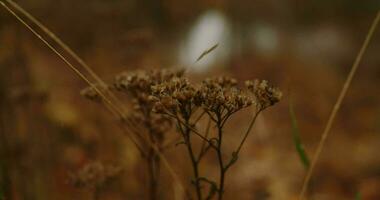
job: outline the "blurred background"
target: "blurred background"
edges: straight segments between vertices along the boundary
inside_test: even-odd
[[[289,110],[289,97],[291,96],[299,125],[301,137],[307,153],[312,155],[339,92],[376,13],[380,7],[380,0],[313,0],[309,1],[293,0],[234,0],[196,0],[190,1],[160,0],[93,0],[89,1],[67,0],[18,0],[19,4],[41,21],[73,49],[107,82],[111,82],[114,76],[125,70],[178,67],[187,67],[193,80],[199,80],[204,77],[225,74],[232,76],[241,81],[254,78],[265,79],[280,87],[284,94],[283,100],[260,116],[236,166],[229,173],[226,188],[226,199],[259,200],[271,199],[278,200],[296,199],[306,172],[296,153],[292,137]],[[136,149],[122,133],[115,120],[103,107],[85,99],[78,93],[87,85],[37,38],[2,7],[0,14],[0,193],[15,200],[74,199],[92,199],[91,191],[70,185],[70,174],[93,162],[122,166],[123,170],[102,192],[100,199],[145,199],[144,177]],[[380,199],[380,93],[378,88],[380,83],[380,30],[377,30],[357,73],[336,120],[312,179],[309,194],[310,199],[342,200],[354,198],[359,191],[364,199]],[[182,147],[176,147],[166,152],[168,159],[185,183],[189,183],[188,176],[191,172]],[[164,178],[160,189],[165,199],[172,199],[172,188],[170,176],[163,168]],[[243,113],[228,125],[231,130],[244,130],[248,123],[247,113]],[[219,44],[216,49],[199,62],[194,62],[202,52],[215,44]],[[231,132],[228,146],[236,145],[242,135]],[[204,172],[213,174],[212,165]]]

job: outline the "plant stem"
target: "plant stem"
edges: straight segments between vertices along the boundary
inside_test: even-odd
[[[191,135],[190,137],[192,131],[190,127],[191,127],[189,123],[190,123],[190,117],[185,117],[184,128],[183,130],[179,117],[176,117],[178,122],[178,125],[183,136],[189,155],[193,170],[194,178],[194,186],[196,191],[196,195],[198,200],[202,200],[202,194],[199,179],[200,178],[199,173],[199,164],[195,156],[192,145],[191,140]]]
[[[376,16],[367,34],[364,42],[361,48],[349,73],[341,91],[330,115],[317,147],[317,149],[314,155],[309,169],[302,185],[301,191],[299,195],[299,200],[305,199],[306,191],[315,167],[324,146],[328,135],[332,127],[332,125],[341,105],[350,85],[365,51],[366,50],[375,30],[377,26],[380,21],[380,11],[378,11]]]
[[[245,133],[245,134],[236,151],[235,152],[237,156],[240,152],[242,148],[242,147],[246,140],[249,134],[253,127],[253,125],[254,125],[259,114],[261,113],[262,109],[261,109],[257,111],[253,117],[246,132]]]
[[[182,125],[191,131],[197,136],[208,143],[211,147],[215,148],[217,147],[213,145],[213,143],[200,133],[194,128],[191,126],[193,125],[189,123],[191,122],[185,122],[179,118],[179,117],[169,113],[166,113],[170,116],[176,119],[178,123],[178,124],[181,128],[181,124]],[[211,120],[211,117],[210,118]]]
[[[158,190],[159,172],[159,168],[160,161],[158,155],[155,150],[151,147],[150,146],[149,150],[147,158],[146,158],[148,166],[147,165],[148,171],[149,198],[150,200],[154,200],[158,199]],[[156,132],[151,123],[152,120],[151,111],[147,109],[142,109],[142,113],[145,117],[146,120],[145,125],[147,127],[149,140],[152,144],[156,144],[160,146],[157,141],[155,137],[157,133]]]
[[[223,163],[222,150],[223,133],[222,131],[223,127],[221,118],[218,114],[217,119],[218,138],[217,150],[217,154],[220,171],[218,196],[218,200],[222,200],[223,198],[224,189],[225,177],[226,171]]]
[[[191,144],[190,139],[190,134],[189,136],[190,130],[186,130],[188,131],[187,144],[189,145],[185,145],[188,147],[188,151],[191,159],[194,175],[194,182],[196,189],[197,198],[200,200],[202,199],[201,186],[200,188],[199,179],[199,166],[194,154]]]
[[[204,140],[203,139],[197,160],[197,162],[201,162],[200,161],[207,152],[208,150],[211,146],[206,147],[206,141]],[[204,137],[207,139],[210,131],[211,121],[211,120],[209,117],[206,128],[205,135]],[[209,143],[208,145],[210,145]]]
[[[149,199],[152,200],[156,200],[158,197],[158,189],[157,189],[159,177],[159,168],[158,170],[159,165],[159,161],[154,149],[151,148],[149,151],[148,157],[146,158],[148,166],[149,178],[148,177],[149,185]]]

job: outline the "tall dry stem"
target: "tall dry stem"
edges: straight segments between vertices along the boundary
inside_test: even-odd
[[[0,1],[1,6],[2,6],[22,24],[30,31],[39,39],[65,63],[71,70],[83,80],[91,87],[101,96],[105,103],[106,107],[112,114],[118,118],[124,119],[124,115],[123,110],[119,106],[112,102],[107,94],[111,96],[112,99],[119,102],[117,98],[110,92],[106,94],[103,92],[76,67],[65,57],[45,39],[33,28],[24,20],[7,5],[2,1]],[[16,3],[10,0],[5,1],[21,13],[29,20],[37,24],[41,28],[44,33],[48,35],[56,42],[76,60],[92,75],[94,79],[98,81],[100,85],[104,85],[104,83],[94,71],[61,40],[41,23],[30,14],[23,9]],[[151,143],[147,138],[143,137],[146,142],[155,150],[162,161],[164,165],[168,170],[172,177],[178,185],[177,185],[181,193],[184,193],[184,187],[177,174],[174,170],[171,165],[161,152],[159,151],[158,147]],[[132,141],[136,141],[135,136],[129,134],[127,135]],[[180,194],[175,194],[177,200]]]
[[[301,191],[299,195],[299,200],[305,199],[305,194],[307,190],[311,177],[326,141],[327,138],[330,131],[335,118],[338,111],[348,90],[354,76],[365,52],[372,37],[380,20],[380,11],[378,11],[376,16],[367,34],[364,42],[361,48],[349,73],[341,91],[331,113],[328,120],[316,150],[315,155],[314,155],[309,169],[304,180]]]

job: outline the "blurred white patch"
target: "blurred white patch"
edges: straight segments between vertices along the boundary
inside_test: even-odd
[[[230,40],[231,30],[227,21],[223,14],[217,11],[211,10],[203,14],[194,25],[190,30],[188,36],[181,46],[180,51],[179,57],[181,63],[193,71],[201,72],[207,70],[211,66],[217,63],[221,63],[226,58],[229,53]],[[206,50],[210,49],[210,48],[216,44],[219,44],[217,48],[205,56],[199,61],[195,62],[200,55]]]

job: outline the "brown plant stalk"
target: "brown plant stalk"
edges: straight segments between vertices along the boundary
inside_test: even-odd
[[[2,1],[0,1],[1,6],[2,6],[22,24],[30,31],[48,47],[52,51],[62,60],[66,63],[69,68],[83,80],[99,94],[104,101],[106,108],[115,116],[120,119],[125,120],[125,118],[122,109],[115,105],[104,92],[91,81],[82,73],[57,50],[45,39],[34,29],[17,14],[9,7]],[[151,143],[149,141],[147,138],[143,137],[146,142],[156,151],[158,155],[161,159],[164,165],[168,170],[172,177],[178,185],[182,193],[184,193],[184,187],[177,174],[174,170],[171,165],[165,157],[160,152],[158,147]],[[78,62],[81,63],[81,59],[78,61],[79,56],[76,55],[71,49],[65,48],[67,45],[62,46],[63,42],[56,37],[53,33],[46,28],[43,28],[42,23],[40,23],[34,19],[31,19],[31,15],[27,13],[23,9],[18,10],[25,15],[29,20],[36,22],[41,26],[42,30],[55,40],[67,51],[74,56]],[[132,140],[133,143],[137,143],[134,135],[127,134],[127,137]],[[130,128],[134,126],[133,122],[129,121],[128,124]],[[17,5],[16,3],[8,0],[6,1],[12,5]],[[175,198],[178,198],[180,195],[175,194]],[[89,74],[95,74],[93,71]],[[86,65],[88,69],[92,69]],[[18,8],[22,8],[19,5]],[[102,81],[100,85],[103,85]]]
[[[364,53],[367,48],[372,37],[380,20],[380,11],[378,11],[376,16],[367,34],[363,44],[353,64],[345,82],[341,91],[340,92],[336,102],[329,117],[326,125],[324,130],[322,134],[315,153],[312,159],[310,167],[307,172],[299,195],[299,200],[305,199],[305,195],[311,178],[315,168],[317,162],[319,158],[326,141],[331,129],[335,118],[340,108],[344,98],[351,84],[352,80],[363,57]]]

